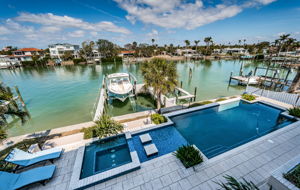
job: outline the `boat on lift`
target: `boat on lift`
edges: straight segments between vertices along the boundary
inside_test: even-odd
[[[129,97],[134,95],[136,80],[133,76],[127,73],[115,73],[108,75],[106,78],[107,93],[109,100],[117,99],[123,102]]]

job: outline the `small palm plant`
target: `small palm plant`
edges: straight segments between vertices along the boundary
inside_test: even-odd
[[[224,178],[225,178],[227,182],[225,183],[221,182],[214,182],[217,184],[223,189],[228,190],[259,190],[259,189],[251,180],[250,182],[246,181],[243,177],[243,181],[239,181],[233,177],[228,175],[225,175]],[[271,187],[270,187],[270,190],[273,188]]]
[[[96,135],[100,138],[107,137],[113,135],[115,135],[123,131],[124,128],[123,125],[116,121],[111,118],[110,116],[106,115],[102,115],[100,119],[94,123],[96,123],[95,130],[94,128]]]
[[[203,159],[198,149],[191,145],[184,145],[180,147],[179,147],[177,151],[174,154],[183,164],[186,168],[192,167],[203,162]],[[195,168],[194,169],[195,171]]]
[[[288,109],[289,114],[296,117],[300,117],[300,107],[295,107]]]

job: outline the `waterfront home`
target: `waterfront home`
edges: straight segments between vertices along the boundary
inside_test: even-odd
[[[247,49],[241,48],[224,48],[223,50],[222,48],[222,53],[227,54],[249,54]]]
[[[21,48],[23,49],[19,49],[15,51],[13,51],[13,57],[17,58],[20,61],[32,61],[32,56],[42,56],[43,54],[43,50],[35,48]]]
[[[0,68],[7,68],[15,66],[19,66],[20,65],[20,61],[16,57],[7,55],[0,55]]]
[[[135,52],[136,51],[121,51],[119,55],[121,57],[123,57],[134,56]]]
[[[78,58],[79,56],[79,45],[74,45],[67,43],[59,44],[59,43],[57,44],[52,44],[47,47],[49,47],[50,57],[53,58],[61,58],[61,56],[63,56],[65,52],[71,52],[73,54],[74,58]]]
[[[11,50],[12,48],[12,46],[6,46],[2,48],[2,51],[6,52]]]
[[[196,50],[190,49],[177,49],[176,51],[176,55],[183,56],[184,55],[185,56],[192,55],[197,53]]]

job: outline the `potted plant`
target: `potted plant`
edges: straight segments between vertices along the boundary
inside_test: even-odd
[[[203,158],[199,150],[192,145],[184,145],[180,147],[179,147],[177,151],[174,154],[182,163],[186,168],[194,167],[192,168],[195,170],[194,166],[203,162]]]

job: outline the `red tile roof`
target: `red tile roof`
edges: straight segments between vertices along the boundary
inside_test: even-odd
[[[30,52],[39,51],[43,51],[43,50],[35,48],[24,48],[16,50],[17,51]]]
[[[136,52],[134,51],[121,51],[122,54],[134,54]]]

